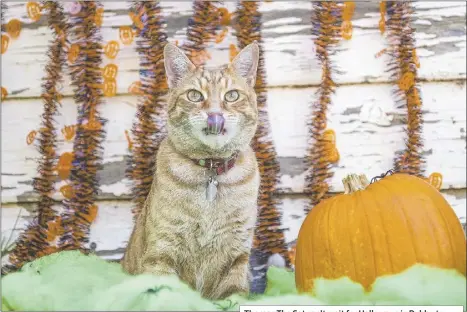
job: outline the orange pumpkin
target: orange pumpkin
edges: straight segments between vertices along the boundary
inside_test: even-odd
[[[396,173],[369,184],[365,176],[352,174],[343,179],[346,192],[323,201],[314,207],[305,219],[299,232],[295,256],[296,284],[298,290],[302,292],[312,292],[313,280],[319,277],[335,279],[345,276],[361,284],[368,290],[378,276],[396,274],[418,263],[444,268],[456,269],[466,276],[466,239],[459,219],[441,193],[423,179],[408,174]]]

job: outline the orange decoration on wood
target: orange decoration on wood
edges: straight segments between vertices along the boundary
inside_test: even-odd
[[[386,25],[385,26],[385,21],[384,17],[381,17],[380,21],[379,22],[379,28],[382,35],[385,31]]]
[[[35,2],[28,2],[26,6],[28,16],[32,21],[36,22],[40,20],[41,16],[41,11],[42,9],[39,3]]]
[[[229,47],[229,60],[232,61],[236,56],[239,52],[234,44],[230,44]]]
[[[103,90],[104,96],[108,97],[112,97],[116,95],[117,91],[117,87],[116,80],[114,79],[104,79],[103,88]]]
[[[60,179],[64,180],[68,178],[72,167],[72,163],[74,156],[75,155],[71,152],[64,152],[59,158],[56,168],[56,170]]]
[[[134,82],[129,86],[128,91],[131,94],[137,95],[141,95],[145,93],[143,92],[142,88],[142,84],[141,81],[138,81]]]
[[[400,79],[398,83],[400,89],[404,91],[407,91],[414,85],[415,81],[415,77],[413,73],[411,72],[406,72]]]
[[[337,163],[340,159],[340,155],[337,149],[336,144],[336,135],[334,130],[332,129],[327,129],[323,134],[323,140],[325,144],[325,152],[327,156],[328,161],[332,163]]]
[[[61,218],[59,217],[54,218],[56,219],[47,222],[47,241],[50,242],[54,241],[56,238],[61,236],[64,232],[64,231],[61,225]]]
[[[5,26],[6,32],[8,33],[10,37],[14,39],[18,38],[21,32],[22,28],[21,22],[17,19],[11,19]]]
[[[80,52],[80,47],[78,44],[74,43],[73,45],[72,43],[68,50],[68,60],[70,63],[74,63],[78,57]]]
[[[1,87],[1,99],[2,101],[5,100],[8,95],[8,93],[6,89],[7,88]]]
[[[61,194],[67,199],[71,199],[75,194],[75,193],[71,185],[65,185],[60,188],[60,190]]]
[[[379,5],[379,8],[381,16],[384,16],[386,13],[386,3],[385,1],[381,1]]]
[[[431,174],[430,175],[428,178],[428,182],[438,190],[440,190],[442,186],[443,178],[443,177],[440,173],[436,172],[435,172]]]
[[[328,150],[327,154],[327,158],[330,163],[337,163],[340,159],[340,154],[338,150],[335,146],[333,146]]]
[[[132,151],[133,143],[129,134],[128,130],[126,130],[124,131],[126,139],[128,143],[128,150],[131,151]]]
[[[10,40],[9,36],[5,34],[2,34],[1,37],[1,54],[4,54],[7,50],[9,46]]]
[[[116,78],[118,71],[118,66],[114,64],[107,64],[103,69],[103,76],[104,80],[116,79]]]
[[[215,39],[215,43],[221,43],[225,38],[228,32],[228,28],[224,27],[221,32],[217,35]]]
[[[101,129],[102,128],[102,124],[96,119],[95,118],[91,118],[86,124],[83,124],[83,128],[87,130],[93,131],[97,131]]]
[[[345,21],[349,21],[351,20],[355,10],[356,5],[354,1],[345,1],[344,4],[342,18]]]
[[[379,23],[379,28],[382,35],[385,31],[386,25],[385,17],[386,11],[386,3],[383,1],[381,1],[379,7],[380,11],[380,15],[381,17]]]
[[[332,129],[326,129],[323,134],[323,141],[324,141],[329,144],[334,145],[336,144],[336,135],[334,130]]]
[[[97,215],[98,209],[98,207],[95,203],[88,208],[88,214],[83,215],[83,218],[89,222],[89,223],[93,223]]]
[[[97,131],[101,129],[102,128],[102,124],[96,119],[95,113],[95,109],[93,106],[90,111],[90,116],[87,122],[88,123],[83,124],[83,128],[87,130],[93,131]]]
[[[110,59],[115,59],[120,49],[120,46],[118,42],[114,40],[112,40],[107,43],[104,48],[104,54]]]
[[[124,45],[129,45],[133,42],[134,34],[130,26],[121,26],[119,30],[119,33],[120,39]]]
[[[103,23],[103,18],[104,8],[100,7],[96,9],[96,11],[95,22],[97,27],[101,27]]]
[[[221,26],[229,26],[231,22],[231,18],[232,14],[225,8],[221,7],[222,8],[218,8],[219,17]]]
[[[26,141],[27,145],[31,145],[34,141],[37,134],[37,131],[35,130],[33,130],[29,132],[27,136]]]
[[[352,33],[353,29],[351,21],[343,21],[341,27],[342,37],[347,40],[350,40],[352,37]]]
[[[66,141],[71,141],[75,135],[76,134],[77,126],[75,125],[71,125],[69,126],[64,126],[61,131]]]

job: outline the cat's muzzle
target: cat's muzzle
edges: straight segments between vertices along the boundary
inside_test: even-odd
[[[225,123],[225,119],[222,114],[223,113],[210,113],[208,114],[207,123],[207,127],[203,130],[205,130],[206,135],[217,135],[224,134],[226,131],[224,127]]]

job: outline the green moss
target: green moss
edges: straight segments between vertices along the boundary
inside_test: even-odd
[[[466,306],[466,278],[456,271],[439,269],[417,264],[401,274],[379,277],[373,285],[371,292],[365,292],[362,286],[346,278],[334,280],[315,279],[314,295],[298,294],[295,285],[295,277],[293,272],[273,267],[269,269],[267,276],[268,286],[264,295],[246,298],[235,294],[227,299],[214,302],[201,298],[199,294],[174,276],[157,276],[147,275],[131,276],[123,272],[119,264],[107,262],[95,256],[87,256],[75,251],[65,251],[36,260],[26,265],[21,271],[7,275],[2,280],[2,311],[46,311],[73,310],[77,311],[90,310],[111,311],[115,310],[124,311],[187,310],[200,311],[238,311],[238,304],[326,305],[461,305]]]

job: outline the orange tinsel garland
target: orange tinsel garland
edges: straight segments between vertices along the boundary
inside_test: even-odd
[[[407,127],[406,131],[407,135],[405,150],[397,154],[394,163],[394,169],[399,172],[403,172],[421,177],[425,174],[423,168],[424,160],[422,154],[423,144],[421,136],[423,119],[421,110],[422,104],[419,87],[417,85],[417,68],[419,64],[415,49],[414,30],[411,25],[411,14],[413,10],[412,5],[408,2],[395,2],[386,2],[386,9],[387,19],[386,24],[387,36],[390,46],[387,52],[390,57],[390,61],[388,70],[391,74],[392,78],[397,81],[397,85],[394,94],[399,107],[407,106]]]
[[[289,258],[281,221],[281,214],[277,207],[279,202],[274,196],[280,170],[275,149],[270,134],[270,126],[268,118],[267,107],[266,77],[265,73],[264,54],[261,37],[261,14],[258,10],[258,2],[248,1],[240,1],[236,13],[237,19],[235,27],[239,50],[256,40],[260,46],[260,57],[255,88],[257,95],[257,102],[260,120],[258,128],[253,141],[253,146],[256,152],[261,178],[260,192],[258,202],[259,213],[250,263],[252,268],[253,280],[250,291],[254,293],[263,293],[267,284],[265,276],[269,256],[276,253],[281,255],[285,260],[287,266],[289,266]]]
[[[333,161],[329,151],[329,141],[326,134],[328,105],[331,103],[331,96],[334,91],[335,84],[332,77],[333,69],[331,62],[331,57],[334,46],[338,43],[340,35],[342,22],[340,6],[334,2],[313,2],[312,29],[315,40],[316,57],[322,66],[322,78],[321,83],[317,91],[317,100],[312,106],[312,117],[308,124],[310,139],[310,146],[306,158],[306,162],[309,168],[308,173],[305,179],[305,193],[309,194],[311,199],[309,204],[305,209],[306,213],[327,196],[329,189],[327,180],[333,176],[329,169]]]
[[[55,251],[55,246],[51,243],[57,236],[57,226],[59,222],[56,212],[52,207],[53,203],[52,195],[54,191],[56,156],[55,152],[56,144],[56,131],[54,118],[57,114],[57,109],[60,104],[61,96],[57,90],[62,78],[66,60],[66,55],[64,49],[64,38],[67,32],[67,26],[62,6],[56,1],[45,1],[42,7],[49,10],[48,25],[53,33],[54,40],[47,53],[49,60],[45,68],[46,73],[42,87],[43,91],[42,98],[44,105],[41,127],[39,132],[38,147],[41,156],[38,160],[38,170],[39,176],[34,179],[33,187],[35,192],[39,194],[39,199],[36,217],[20,235],[16,242],[15,247],[9,256],[9,260],[14,269],[19,269],[25,263]]]
[[[90,226],[96,216],[97,210],[95,202],[98,191],[98,185],[97,172],[101,165],[102,143],[105,136],[104,125],[106,121],[99,115],[98,107],[102,100],[103,88],[112,88],[103,79],[101,67],[103,50],[99,26],[101,22],[101,16],[102,8],[99,2],[91,1],[74,2],[70,19],[70,34],[79,48],[74,58],[74,62],[70,67],[72,84],[74,88],[74,98],[78,108],[78,116],[76,132],[73,147],[73,158],[69,185],[64,202],[64,212],[62,216],[62,222],[65,234],[60,238],[59,245],[60,249],[76,249],[85,250],[89,239]]]
[[[166,79],[164,71],[163,54],[163,49],[167,41],[167,36],[165,30],[165,21],[162,15],[159,1],[137,1],[132,4],[131,11],[133,16],[137,16],[139,20],[135,23],[138,33],[137,48],[140,58],[140,77],[141,83],[139,91],[141,92],[137,110],[137,122],[133,125],[132,132],[134,139],[132,148],[133,152],[128,164],[127,176],[135,183],[132,190],[135,206],[133,210],[135,218],[140,212],[149,193],[153,179],[157,151],[160,143],[165,134],[165,101],[163,97],[167,91]]]
[[[219,26],[219,12],[217,5],[221,2],[217,1],[211,1],[195,0],[193,4],[193,10],[194,12],[192,18],[190,18],[187,31],[187,39],[182,48],[187,51],[189,57],[196,66],[204,65],[205,61],[210,58],[209,54],[206,50],[206,44],[214,39],[216,31]]]

